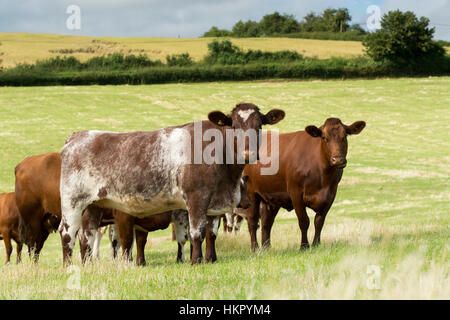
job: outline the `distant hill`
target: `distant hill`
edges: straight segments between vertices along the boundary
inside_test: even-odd
[[[166,55],[170,54],[188,52],[196,60],[200,60],[207,52],[207,45],[214,38],[157,38],[135,37],[95,37],[46,34],[10,33],[0,33],[0,53],[3,67],[11,67],[19,63],[32,63],[40,59],[65,55],[74,56],[83,61],[94,56],[104,55],[111,53],[120,52],[126,54],[145,54],[153,60],[158,59],[165,61]],[[343,41],[283,38],[233,38],[233,43],[244,49],[257,49],[269,51],[288,50],[294,50],[308,57],[316,56],[321,59],[337,56],[345,57],[363,54],[363,47],[360,41]]]

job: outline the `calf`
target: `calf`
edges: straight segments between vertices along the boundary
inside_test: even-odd
[[[19,229],[19,213],[16,205],[15,196],[14,192],[10,193],[6,193],[0,194],[0,240],[3,239],[5,244],[6,254],[6,264],[9,264],[12,251],[11,238],[15,241],[17,245],[17,256],[16,260],[18,264],[21,260],[22,242],[20,238]]]
[[[246,209],[236,208],[230,213],[226,213],[223,218],[224,220],[224,232],[229,232],[230,234],[233,230],[233,227],[235,233],[239,232],[241,225],[246,214]]]
[[[245,165],[252,158],[258,155],[257,149],[252,151],[246,138],[243,151],[236,147],[235,142],[243,142],[238,136],[232,136],[232,140],[225,139],[228,133],[246,132],[261,129],[262,124],[274,124],[284,118],[284,111],[274,109],[265,115],[260,112],[258,107],[252,104],[238,104],[228,116],[219,111],[208,114],[209,121],[203,121],[152,131],[121,133],[90,131],[85,131],[72,134],[67,140],[61,152],[62,163],[61,174],[61,193],[62,221],[59,229],[62,241],[64,265],[70,262],[76,234],[80,226],[83,210],[92,203],[100,207],[117,209],[139,218],[171,210],[180,209],[189,211],[190,232],[193,244],[191,263],[199,263],[202,259],[201,245],[206,234],[210,240],[206,250],[206,261],[214,261],[216,258],[214,242],[217,231],[216,219],[206,217],[221,215],[236,206],[240,197],[239,181]],[[208,151],[215,160],[211,162],[203,160]],[[215,148],[211,149],[211,143],[206,142],[214,139]],[[227,163],[219,161],[226,153]],[[236,163],[238,159],[245,159],[243,163]],[[233,158],[230,164],[228,154]]]
[[[260,175],[261,163],[250,164],[245,167],[244,174],[248,175],[247,190],[252,206],[247,212],[247,218],[251,239],[251,247],[253,251],[258,247],[256,232],[259,217],[261,217],[262,241],[263,246],[270,246],[270,232],[276,215],[281,207],[289,211],[294,209],[298,219],[301,232],[301,248],[309,247],[307,232],[310,223],[306,210],[306,206],[317,212],[314,220],[315,230],[313,245],[319,245],[321,231],[327,214],[334,200],[339,182],[347,162],[346,158],[348,145],[347,140],[348,135],[358,134],[365,128],[365,122],[358,121],[349,126],[345,125],[338,118],[328,118],[320,128],[309,126],[303,131],[292,132],[279,135],[279,171],[274,175]],[[262,201],[265,205],[259,210]],[[272,139],[267,139],[269,145]]]
[[[133,239],[135,232],[136,238],[137,251],[136,264],[139,265],[144,265],[146,264],[144,251],[147,240],[148,233],[153,231],[166,229],[173,222],[175,233],[175,238],[178,245],[177,262],[185,262],[184,246],[188,238],[188,229],[189,223],[187,210],[174,210],[146,217],[140,219],[114,209],[114,215],[115,223],[117,226],[120,243],[123,249],[123,255],[131,260],[131,252]]]
[[[249,176],[242,176],[240,184],[241,198],[239,203],[236,208],[234,208],[232,212],[223,215],[224,225],[224,232],[232,232],[234,226],[235,228],[235,232],[238,232],[243,219],[245,217],[245,213],[246,209],[250,207],[250,201],[247,194],[246,185]],[[234,220],[236,216],[236,225],[234,225]]]

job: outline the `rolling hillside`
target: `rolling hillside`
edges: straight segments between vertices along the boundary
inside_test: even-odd
[[[5,33],[0,33],[0,51],[4,54],[0,57],[3,61],[1,65],[8,68],[20,63],[32,63],[37,60],[64,54],[72,55],[84,61],[93,56],[117,52],[128,54],[146,54],[152,59],[159,59],[165,61],[166,55],[170,54],[187,52],[196,60],[201,59],[207,52],[207,45],[213,38],[155,38],[135,37],[131,38],[117,37],[99,37],[73,36],[49,34]],[[281,38],[232,38],[233,43],[245,49],[259,49],[268,51],[289,50],[295,50],[304,55],[311,57],[316,56],[321,59],[328,58],[332,56],[353,56],[363,54],[363,47],[360,42],[352,41],[342,41]]]

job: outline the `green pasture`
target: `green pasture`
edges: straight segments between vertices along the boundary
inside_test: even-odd
[[[360,135],[349,137],[348,164],[323,230],[321,247],[299,251],[300,234],[295,213],[282,211],[276,219],[272,234],[272,246],[270,250],[252,253],[246,224],[238,235],[219,233],[217,244],[218,261],[214,264],[191,265],[176,263],[176,243],[171,241],[171,229],[150,233],[146,251],[147,267],[139,267],[109,258],[109,244],[106,235],[102,241],[101,260],[82,267],[77,258],[73,268],[63,269],[59,234],[52,234],[44,247],[39,265],[32,265],[24,248],[22,265],[15,265],[15,253],[11,265],[0,267],[0,299],[355,299],[450,299],[449,266],[450,184],[450,77],[365,80],[292,82],[270,81],[154,85],[148,86],[0,87],[0,192],[14,191],[14,168],[25,156],[60,150],[65,140],[72,132],[89,129],[116,131],[150,130],[207,118],[208,112],[215,110],[230,111],[237,102],[255,102],[265,113],[274,107],[286,110],[286,118],[274,127],[283,132],[302,130],[310,123],[319,126],[329,117],[338,117],[346,124],[365,119],[367,126]],[[5,257],[4,245],[0,243],[0,263]],[[311,223],[310,240],[315,229]]]

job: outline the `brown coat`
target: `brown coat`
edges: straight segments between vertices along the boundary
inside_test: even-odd
[[[325,218],[335,198],[338,184],[341,179],[346,162],[347,146],[347,135],[360,133],[366,124],[362,121],[356,122],[350,126],[344,125],[339,119],[329,118],[321,128],[310,126],[304,131],[279,134],[279,170],[273,175],[261,175],[260,170],[262,166],[260,162],[246,166],[243,173],[249,177],[247,184],[247,191],[253,206],[247,210],[247,217],[251,239],[252,250],[257,248],[256,232],[259,216],[262,221],[262,244],[270,247],[270,232],[276,215],[280,208],[284,208],[289,211],[295,209],[302,235],[301,247],[308,247],[307,232],[309,225],[309,219],[306,211],[306,207],[313,209],[316,213],[315,222],[315,233],[313,244],[316,245],[320,243],[320,235]],[[271,139],[267,139],[270,151]],[[266,205],[259,209],[261,201]]]
[[[16,204],[14,191],[10,193],[6,193],[0,194],[0,240],[3,239],[5,244],[6,252],[6,264],[10,263],[10,256],[12,251],[11,238],[15,241],[17,245],[17,263],[20,263],[21,257],[22,243],[20,239],[19,228],[19,213]]]

